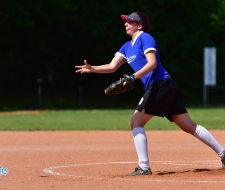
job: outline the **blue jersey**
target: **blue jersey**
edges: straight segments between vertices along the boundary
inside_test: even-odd
[[[122,56],[126,59],[128,64],[132,67],[132,69],[136,72],[143,68],[146,64],[147,60],[144,54],[150,50],[154,50],[156,53],[157,66],[156,69],[155,69],[144,76],[140,78],[144,85],[146,91],[149,86],[149,85],[157,81],[170,77],[169,73],[163,68],[160,59],[155,39],[149,34],[142,31],[141,31],[134,41],[129,41],[124,44],[116,54],[120,54]]]

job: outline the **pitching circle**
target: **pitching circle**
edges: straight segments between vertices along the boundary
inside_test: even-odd
[[[68,174],[61,172],[56,172],[53,170],[59,170],[64,168],[79,167],[84,166],[88,166],[90,167],[96,165],[108,165],[129,164],[133,164],[138,162],[97,162],[95,163],[78,164],[59,166],[55,166],[47,168],[44,169],[43,172],[53,175],[64,176],[80,178],[97,179],[105,179],[104,177],[86,176],[81,176]],[[167,180],[147,179],[127,178],[121,178],[115,177],[114,180],[129,181],[139,181],[158,182],[178,183],[188,183],[225,183],[225,180],[217,180],[219,181],[211,180]],[[217,168],[221,167],[218,164],[218,160],[213,161],[212,160],[208,161],[197,161],[190,163],[182,163],[182,161],[150,161],[152,162],[168,165],[187,166],[191,167],[208,166],[210,165],[211,168]],[[205,163],[203,164],[200,163]]]

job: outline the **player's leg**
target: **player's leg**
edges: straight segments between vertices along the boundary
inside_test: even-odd
[[[213,149],[218,155],[221,159],[222,161],[223,157],[224,159],[225,153],[224,149],[220,144],[207,129],[200,125],[198,125],[193,121],[191,119],[188,114],[189,113],[183,113],[185,114],[174,115],[171,117],[174,123],[178,125],[182,130],[193,135],[201,141]]]
[[[130,126],[132,130],[133,137],[138,157],[139,163],[139,167],[140,167],[145,171],[150,170],[150,171],[146,173],[151,173],[148,155],[147,139],[144,128],[145,124],[154,116],[159,116],[163,117],[169,108],[172,103],[173,99],[173,98],[176,94],[177,90],[177,86],[173,81],[171,78],[168,78],[163,80],[155,82],[156,83],[151,84],[139,102],[135,112],[134,113],[130,121]],[[136,172],[132,172],[136,174],[139,170]]]
[[[132,130],[137,127],[141,127],[143,128],[148,121],[153,117],[153,115],[147,114],[145,113],[145,109],[141,110],[143,111],[138,111],[136,110],[130,120],[130,124],[129,122],[130,126],[131,130]]]
[[[196,130],[197,124],[193,121],[191,119],[188,114],[189,113],[182,113],[184,114],[179,114],[171,116],[173,122],[177,125],[184,131],[190,134],[194,135],[194,134]]]
[[[141,174],[149,175],[152,173],[150,167],[149,159],[148,154],[148,146],[147,137],[144,128],[145,124],[154,116],[152,115],[145,114],[144,109],[141,112],[136,110],[133,115],[130,121],[130,125],[132,132],[134,142],[136,150],[138,157],[138,165],[139,167],[135,169],[135,171],[130,174],[128,174],[129,176]]]

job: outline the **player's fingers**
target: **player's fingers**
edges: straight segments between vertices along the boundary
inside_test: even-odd
[[[82,68],[84,66],[75,66],[75,68]]]
[[[91,67],[85,59],[84,62],[84,63],[88,68]]]
[[[78,70],[74,71],[77,73],[82,72],[82,69],[80,69]]]
[[[79,73],[89,73],[89,69],[83,68],[77,70],[74,72]]]

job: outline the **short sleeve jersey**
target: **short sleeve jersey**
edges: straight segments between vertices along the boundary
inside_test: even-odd
[[[141,69],[146,65],[147,61],[147,60],[144,54],[153,49],[156,53],[156,57],[157,65],[156,69],[155,69],[144,76],[140,78],[143,83],[146,91],[149,86],[149,85],[157,81],[165,79],[170,77],[169,73],[163,67],[160,61],[160,59],[156,42],[154,38],[149,34],[142,31],[141,31],[134,41],[129,41],[124,44],[116,54],[120,54],[122,56],[126,59],[128,64],[132,67],[132,69],[136,72]]]

